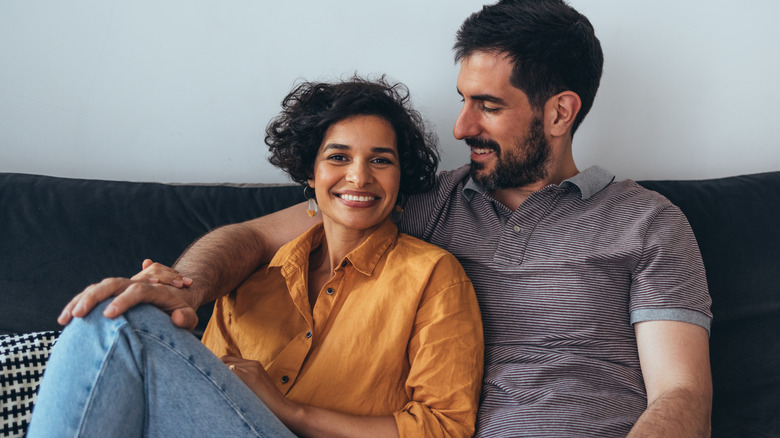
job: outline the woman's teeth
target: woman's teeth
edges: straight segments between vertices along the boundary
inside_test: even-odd
[[[342,194],[338,196],[340,197],[340,198],[348,201],[365,202],[372,201],[378,198],[371,196],[358,196],[346,194]]]

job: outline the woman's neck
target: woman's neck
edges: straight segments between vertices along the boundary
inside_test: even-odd
[[[365,241],[377,227],[367,230],[353,230],[332,226],[324,220],[324,235],[320,246],[312,250],[309,255],[308,284],[309,300],[312,311],[322,288],[333,276],[336,268],[347,255]]]
[[[323,221],[324,233],[323,243],[327,243],[326,247],[327,255],[327,262],[330,268],[331,275],[333,275],[336,268],[347,255],[361,244],[377,229],[379,224],[369,229],[359,230],[352,229],[331,223],[326,217]]]

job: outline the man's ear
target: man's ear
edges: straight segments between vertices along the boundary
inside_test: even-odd
[[[546,124],[548,128],[548,132],[554,137],[559,137],[571,132],[571,128],[577,115],[581,108],[581,101],[578,95],[571,91],[564,91],[550,98],[545,105]]]

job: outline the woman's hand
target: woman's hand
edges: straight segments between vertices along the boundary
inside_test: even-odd
[[[257,396],[283,423],[286,423],[295,408],[295,404],[287,399],[277,388],[261,363],[257,361],[248,360],[233,356],[223,356],[221,359]]]
[[[172,268],[159,263],[154,262],[150,259],[145,259],[142,263],[142,271],[132,277],[131,280],[144,280],[153,283],[159,283],[173,286],[178,288],[187,287],[192,284],[192,279],[181,275],[179,272]]]
[[[370,436],[378,438],[386,437],[397,438],[399,433],[393,416],[357,416],[305,405],[298,404],[288,399],[277,388],[260,362],[240,358],[232,356],[223,356],[221,360],[250,388],[274,415],[293,432],[302,437],[336,436],[347,437],[361,437]]]

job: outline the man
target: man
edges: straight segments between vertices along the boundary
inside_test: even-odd
[[[708,332],[712,316],[702,262],[692,233],[682,213],[667,200],[628,181],[614,182],[611,174],[597,167],[579,172],[572,157],[572,136],[592,105],[600,79],[603,60],[600,45],[588,20],[561,0],[507,0],[487,7],[467,19],[459,31],[454,49],[461,68],[456,84],[464,103],[452,133],[471,147],[471,166],[440,174],[432,192],[410,198],[399,226],[401,230],[441,246],[457,256],[476,286],[485,325],[485,376],[476,434],[480,436],[703,436],[709,435],[712,389],[708,356]],[[106,296],[119,295],[105,313],[112,317],[138,302],[152,302],[170,312],[175,325],[191,328],[195,323],[194,308],[231,290],[275,253],[276,249],[312,225],[301,205],[262,218],[217,230],[195,243],[174,266],[184,277],[146,262],[138,281],[111,279],[88,289],[64,311],[61,322],[84,314]]]

